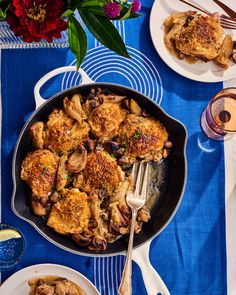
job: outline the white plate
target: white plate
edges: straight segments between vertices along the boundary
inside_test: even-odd
[[[39,265],[34,265],[23,269],[17,272],[10,277],[1,285],[0,290],[0,295],[28,295],[30,290],[28,285],[28,281],[33,278],[42,276],[49,275],[64,277],[73,282],[79,286],[85,291],[87,295],[100,295],[100,294],[92,283],[88,279],[78,272],[70,268],[61,265],[53,264],[37,264]]]
[[[178,11],[196,10],[178,0],[156,0],[152,8],[150,19],[150,27],[151,37],[154,45],[158,53],[164,62],[175,71],[181,75],[185,77],[196,81],[207,82],[216,82],[228,80],[236,77],[236,64],[232,64],[228,70],[223,70],[213,62],[193,64],[189,64],[185,61],[177,58],[171,55],[165,46],[163,39],[164,35],[163,26],[164,19],[171,14]],[[200,4],[208,10],[212,12],[223,12],[213,1],[205,0],[201,0]],[[227,5],[236,10],[236,0],[223,0]],[[225,30],[225,33],[229,33],[233,35],[234,40],[236,40],[236,30]]]

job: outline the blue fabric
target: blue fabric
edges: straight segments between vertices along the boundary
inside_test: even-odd
[[[127,65],[124,59],[99,46],[89,34],[89,42],[90,50],[84,63],[83,67],[94,80],[118,83],[133,87],[147,94],[161,104],[164,110],[184,123],[188,130],[187,158],[188,162],[188,175],[186,188],[183,200],[175,217],[163,232],[153,240],[150,253],[151,260],[153,265],[165,282],[171,294],[176,295],[190,294],[195,295],[218,295],[227,294],[226,287],[226,261],[224,200],[224,153],[222,144],[207,139],[202,133],[199,123],[200,115],[212,96],[222,88],[222,83],[200,83],[189,80],[177,74],[162,61],[156,52],[152,44],[149,32],[149,15],[153,1],[147,0],[143,2],[143,17],[133,20],[128,20],[125,24],[126,28],[125,32],[126,42],[132,58]],[[38,80],[49,71],[58,67],[74,63],[74,58],[68,49],[30,49],[28,50],[3,50],[1,70],[2,80],[2,111],[3,115],[2,126],[2,221],[18,227],[23,233],[26,239],[26,249],[25,254],[21,262],[14,270],[3,273],[3,280],[18,270],[30,265],[41,263],[58,263],[74,268],[90,279],[98,288],[102,294],[117,294],[117,289],[124,261],[124,257],[106,258],[88,258],[68,253],[58,248],[46,240],[35,231],[32,226],[15,216],[11,209],[11,196],[12,192],[11,169],[12,154],[17,137],[24,123],[35,108],[33,93],[33,87]],[[43,96],[48,97],[62,89],[76,83],[73,77],[68,74],[54,79],[43,88]],[[139,268],[134,263],[133,284],[133,295],[147,295]],[[136,62],[136,67],[132,65],[132,60]],[[105,51],[105,59],[101,56]]]

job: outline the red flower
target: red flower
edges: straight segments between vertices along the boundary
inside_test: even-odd
[[[12,30],[16,36],[22,36],[23,41],[27,42],[40,41],[42,38],[49,42],[53,42],[53,38],[61,38],[61,31],[66,30],[68,26],[67,22],[62,20],[60,17],[66,9],[65,4],[63,0],[13,0],[8,10],[7,22]]]

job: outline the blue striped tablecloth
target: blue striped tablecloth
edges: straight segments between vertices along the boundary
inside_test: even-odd
[[[187,146],[188,172],[187,184],[183,200],[177,213],[172,221],[162,233],[152,241],[150,253],[151,262],[166,284],[171,294],[176,295],[222,295],[227,294],[227,270],[225,200],[225,171],[224,144],[209,140],[202,134],[199,124],[200,115],[210,99],[218,91],[223,88],[223,83],[213,83],[209,84],[191,81],[177,74],[162,61],[153,47],[149,31],[149,21],[150,11],[153,1],[147,0],[143,2],[143,17],[115,24],[126,42],[128,50],[132,58],[127,60],[111,52],[102,46],[90,36],[89,43],[90,48],[82,67],[94,81],[113,82],[129,86],[147,95],[160,104],[162,108],[172,116],[183,122],[187,127],[189,136]],[[1,96],[2,110],[1,131],[2,135],[1,144],[1,218],[2,222],[11,224],[21,229],[26,239],[26,252],[20,264],[13,270],[2,274],[3,281],[13,273],[27,266],[40,263],[57,263],[71,267],[88,277],[103,295],[116,295],[124,262],[124,257],[120,256],[109,258],[90,258],[68,253],[58,248],[46,240],[35,231],[32,226],[15,216],[11,209],[11,197],[12,191],[11,168],[12,154],[17,137],[24,123],[35,108],[33,89],[36,82],[45,74],[55,68],[75,63],[73,56],[68,49],[31,49],[27,50],[1,50]],[[77,79],[71,74],[66,74],[57,77],[43,88],[43,96],[48,97],[55,93],[78,83]],[[147,295],[142,279],[140,270],[135,263],[133,277],[133,295]]]

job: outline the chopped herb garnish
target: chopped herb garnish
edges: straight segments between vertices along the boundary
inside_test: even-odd
[[[59,195],[58,197],[58,201],[60,201],[65,200],[65,196]]]
[[[136,133],[130,138],[133,140],[138,139],[142,134],[142,132],[138,131],[134,132]]]
[[[41,176],[45,175],[48,171],[48,168],[46,167],[45,166],[40,174]]]

